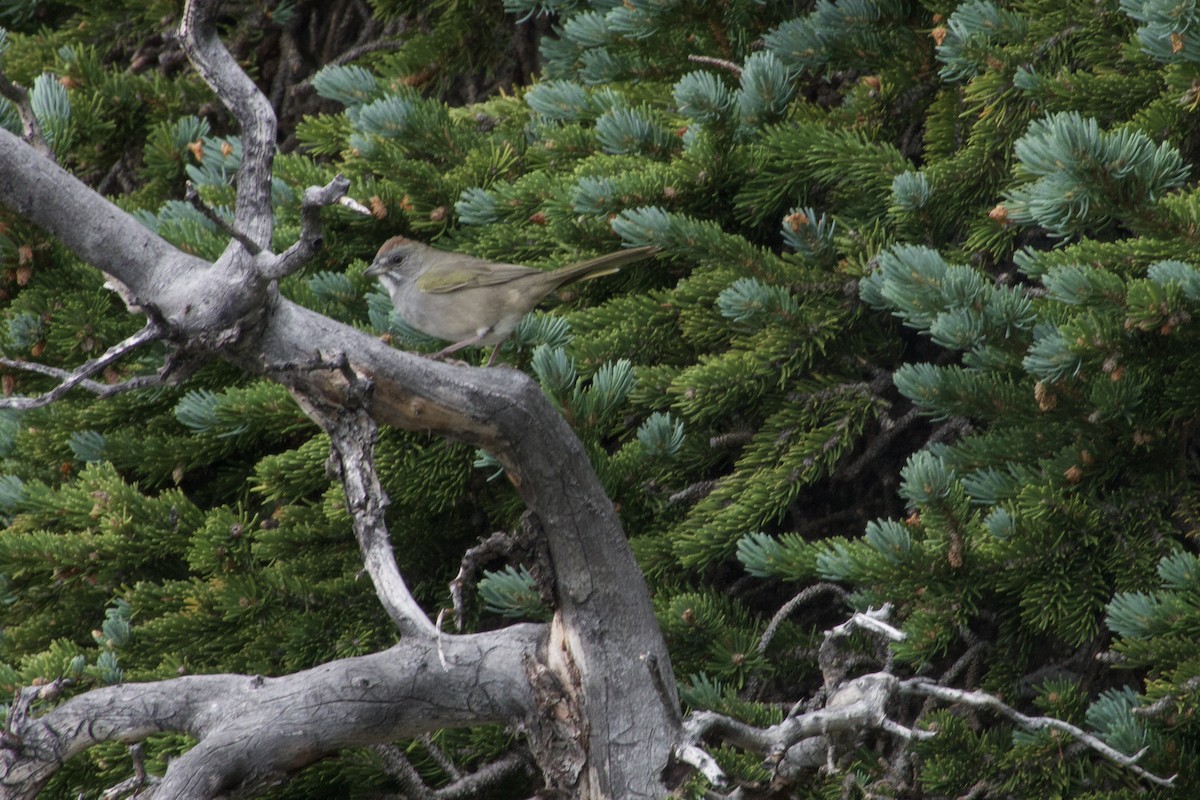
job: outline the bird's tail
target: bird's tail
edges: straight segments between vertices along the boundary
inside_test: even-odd
[[[660,248],[653,246],[644,246],[620,250],[556,270],[552,273],[561,279],[557,285],[561,287],[572,282],[600,277],[618,272],[623,267],[631,263],[642,260],[660,251]]]

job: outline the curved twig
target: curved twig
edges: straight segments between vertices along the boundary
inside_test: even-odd
[[[215,21],[217,3],[212,0],[187,0],[178,31],[183,49],[196,70],[238,121],[242,139],[242,154],[236,178],[236,207],[233,227],[263,249],[269,248],[273,227],[271,208],[271,171],[277,135],[277,120],[269,101],[231,55],[218,36]]]
[[[342,358],[341,370],[350,384],[347,395],[354,399],[345,407],[328,407],[298,393],[293,395],[308,415],[318,423],[330,438],[331,452],[329,464],[341,479],[346,503],[363,556],[365,568],[372,580],[378,597],[400,632],[407,637],[419,637],[429,640],[441,640],[437,627],[412,596],[397,564],[386,525],[384,514],[388,501],[374,466],[374,449],[378,430],[375,422],[362,406],[371,391],[370,383],[355,376]]]

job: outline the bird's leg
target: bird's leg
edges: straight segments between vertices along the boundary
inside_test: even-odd
[[[492,352],[486,365],[486,367],[491,367],[495,362],[501,346],[503,343],[503,339],[502,341],[493,346]]]
[[[434,359],[442,359],[464,348],[476,344],[492,331],[489,329],[463,340],[450,345],[429,356]],[[499,343],[493,349],[492,354],[486,366],[492,366],[498,353]]]

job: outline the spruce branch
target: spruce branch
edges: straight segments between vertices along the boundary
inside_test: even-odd
[[[45,406],[56,401],[77,386],[93,392],[101,396],[107,396],[160,383],[160,376],[139,376],[119,384],[106,385],[87,379],[117,361],[133,350],[148,342],[162,338],[162,330],[158,324],[152,321],[136,333],[108,349],[104,354],[81,365],[72,371],[68,371],[44,365],[5,358],[0,358],[0,366],[32,372],[62,379],[60,383],[53,389],[36,397],[13,397],[0,399],[0,409],[28,410]]]

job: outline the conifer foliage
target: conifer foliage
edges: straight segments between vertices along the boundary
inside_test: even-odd
[[[291,300],[415,351],[443,346],[409,327],[363,271],[381,241],[396,233],[493,260],[550,267],[626,246],[657,245],[656,260],[574,288],[524,321],[499,358],[531,374],[582,440],[651,584],[685,711],[716,711],[755,726],[773,725],[820,695],[830,664],[817,662],[823,631],[854,612],[889,605],[903,638],[882,649],[863,636],[844,673],[886,672],[997,695],[1021,713],[1066,719],[1175,785],[1167,790],[1049,728],[1030,732],[997,711],[902,697],[888,713],[927,736],[872,730],[830,739],[817,762],[795,771],[714,740],[711,749],[730,780],[790,797],[1120,797],[1134,791],[1181,797],[1200,791],[1200,462],[1191,438],[1200,409],[1200,263],[1197,259],[1199,13],[1182,2],[821,0],[799,13],[792,4],[509,0],[463,4],[514,26],[545,23],[537,81],[456,106],[444,101],[452,80],[430,77],[430,50],[454,45],[463,8],[389,52],[320,68],[310,83],[332,111],[304,116],[294,131],[298,149],[274,160],[275,250],[297,237],[302,190],[343,173],[373,218],[326,210],[325,251],[279,287]],[[70,676],[73,690],[194,673],[282,674],[388,647],[398,635],[364,580],[341,485],[325,472],[330,441],[277,384],[210,363],[183,384],[100,398],[78,391],[43,409],[0,415],[0,686],[5,691]],[[95,179],[122,164],[121,205],[185,251],[215,258],[228,235],[181,196],[187,179],[216,214],[230,218],[241,142],[206,110],[194,78],[124,70],[80,26],[0,37],[0,69],[24,84],[59,162]],[[383,429],[376,457],[405,577],[427,609],[442,606],[464,550],[493,531],[522,528],[522,508],[493,455],[415,433]],[[69,369],[138,329],[100,274],[14,214],[0,215],[3,356]],[[406,786],[392,754],[433,788],[505,751],[511,733],[483,727],[323,761],[298,773],[277,797],[374,796]],[[467,593],[467,624],[481,630],[549,616],[535,559],[490,563]],[[133,771],[126,746],[111,744],[71,761],[52,781],[49,797],[115,785]],[[107,382],[152,372],[165,354],[153,347],[109,369]],[[3,373],[4,394],[38,394],[55,379],[13,369]],[[145,743],[150,773],[190,745],[174,734]],[[487,797],[527,797],[539,784],[517,770]],[[699,798],[709,783],[697,773],[679,791]],[[2,103],[0,123],[21,131],[12,103]],[[419,11],[378,3],[389,20]]]

